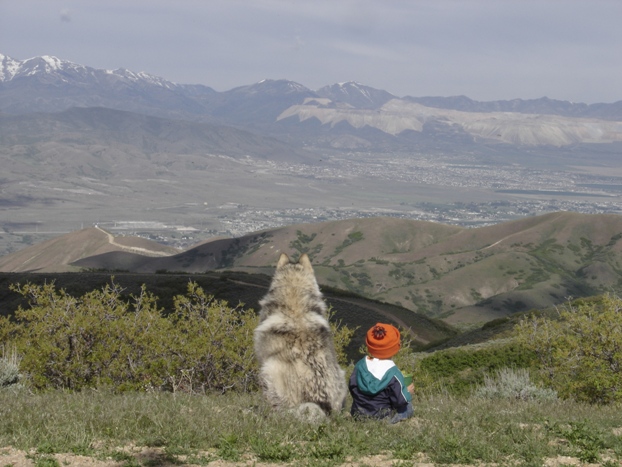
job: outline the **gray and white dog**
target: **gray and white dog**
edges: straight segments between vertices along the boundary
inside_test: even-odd
[[[255,353],[260,366],[260,380],[266,397],[275,409],[291,409],[302,417],[316,419],[344,407],[347,390],[345,374],[338,364],[332,334],[327,317],[326,306],[318,286],[309,257],[303,253],[298,263],[291,263],[287,254],[281,254],[268,292],[261,301],[260,322],[254,333]]]

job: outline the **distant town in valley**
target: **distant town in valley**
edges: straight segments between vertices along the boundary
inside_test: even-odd
[[[300,208],[260,208],[249,204],[231,203],[215,206],[196,206],[205,211],[205,223],[213,226],[205,229],[203,225],[170,225],[162,222],[103,221],[99,225],[117,234],[141,236],[180,248],[186,248],[199,241],[218,236],[237,237],[258,231],[290,225],[356,218],[386,216],[444,223],[468,227],[480,227],[529,216],[558,211],[598,214],[607,213],[622,214],[622,177],[593,174],[589,172],[535,169],[514,165],[485,165],[462,155],[459,163],[452,163],[450,156],[416,154],[411,156],[384,154],[351,154],[347,157],[340,156],[330,164],[314,166],[278,163],[250,159],[246,162],[256,170],[269,171],[275,175],[290,176],[336,183],[345,178],[358,180],[363,184],[375,180],[383,183],[404,182],[425,190],[426,184],[437,189],[444,187],[448,193],[453,189],[478,190],[498,195],[499,200],[401,203],[392,207],[349,208],[345,206],[323,206]],[[220,226],[214,228],[214,222]]]

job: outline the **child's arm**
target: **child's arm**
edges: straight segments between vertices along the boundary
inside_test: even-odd
[[[413,399],[410,393],[397,376],[394,376],[388,386],[389,392],[389,397],[391,404],[392,408],[399,412],[405,410],[407,405]]]

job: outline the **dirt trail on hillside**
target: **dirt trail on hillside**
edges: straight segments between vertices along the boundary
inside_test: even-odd
[[[492,244],[475,251],[483,251],[487,249],[491,248],[512,237],[521,234],[523,234],[528,231],[536,228],[539,227],[539,224],[528,229],[519,231],[520,232],[515,232],[504,237],[497,241]],[[554,218],[556,219],[562,216],[563,214],[564,213],[560,213]]]
[[[106,235],[110,244],[125,251],[141,254],[146,254],[150,256],[171,256],[171,254],[166,252],[156,251],[138,247],[132,247],[123,245],[116,242],[114,236],[108,232],[97,226],[94,227]]]

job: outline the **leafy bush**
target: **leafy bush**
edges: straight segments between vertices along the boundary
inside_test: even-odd
[[[578,300],[559,308],[557,319],[553,319],[532,315],[523,319],[516,327],[517,341],[526,348],[534,352],[539,361],[541,374],[560,395],[594,403],[609,403],[622,400],[622,299],[612,295],[606,295],[596,300]]]
[[[222,391],[236,387],[246,391],[256,386],[256,368],[253,351],[253,333],[258,321],[254,311],[228,307],[226,302],[213,300],[212,296],[207,295],[197,284],[190,282],[186,296],[176,296],[174,302],[175,313],[170,316],[175,331],[171,337],[173,351],[177,353],[178,371],[176,372],[177,382],[171,378],[171,382],[181,387],[187,385],[189,390],[204,389],[217,389]]]
[[[11,336],[19,352],[23,355],[22,368],[29,376],[35,388],[61,387],[75,389],[102,384],[110,384],[124,389],[155,387],[160,386],[164,380],[163,368],[169,363],[163,337],[169,334],[171,326],[161,315],[157,308],[155,298],[142,289],[140,296],[133,297],[132,307],[121,299],[121,289],[114,284],[106,286],[103,290],[90,292],[79,298],[75,298],[49,284],[38,286],[27,284],[23,286],[12,286],[12,290],[20,293],[29,300],[29,309],[19,308],[15,315],[16,322]]]
[[[122,299],[122,289],[113,282],[100,290],[90,292],[79,298],[72,297],[63,290],[57,291],[53,284],[12,286],[12,290],[17,291],[29,300],[29,308],[16,310],[14,322],[7,320],[0,321],[0,336],[10,340],[23,358],[21,366],[35,388],[67,388],[75,390],[107,384],[121,390],[134,389],[213,390],[224,391],[230,389],[247,390],[254,386],[256,370],[252,350],[252,333],[258,321],[255,312],[228,307],[226,302],[215,301],[193,282],[188,285],[188,296],[175,296],[175,311],[166,317],[158,307],[156,298],[143,287],[138,295],[126,300]]]
[[[348,366],[350,359],[346,351],[347,348],[355,332],[358,328],[351,329],[346,325],[343,324],[341,320],[337,321],[334,320],[335,311],[330,305],[328,311],[328,316],[330,321],[330,325],[338,361],[341,366]]]
[[[478,387],[475,392],[475,396],[490,399],[508,399],[531,400],[556,400],[557,394],[554,390],[547,388],[540,388],[531,382],[529,371],[525,369],[502,368],[497,371],[494,376],[485,376],[483,385]]]

